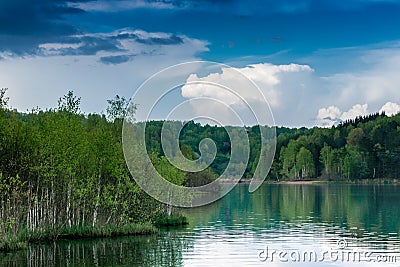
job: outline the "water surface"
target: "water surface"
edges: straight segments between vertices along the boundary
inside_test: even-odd
[[[42,245],[31,245],[28,250],[7,254],[0,254],[0,262],[2,266],[354,266],[400,266],[400,187],[392,185],[282,185],[264,184],[256,192],[249,194],[247,185],[239,185],[221,200],[210,205],[184,211],[190,222],[189,226],[170,229],[163,229],[156,235],[150,236],[64,241]]]

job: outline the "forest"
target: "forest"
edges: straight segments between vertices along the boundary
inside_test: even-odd
[[[126,165],[122,147],[122,125],[128,101],[119,96],[107,101],[107,114],[85,114],[80,111],[80,99],[71,91],[59,99],[57,107],[44,110],[35,107],[29,112],[21,113],[9,107],[5,89],[0,89],[0,248],[7,249],[10,245],[10,240],[23,241],[45,238],[57,239],[60,234],[66,232],[72,235],[110,235],[115,232],[136,233],[142,231],[152,231],[151,225],[164,215],[171,214],[171,208],[149,197],[135,182]],[[294,129],[276,126],[276,153],[268,179],[272,181],[312,179],[342,181],[368,179],[397,179],[400,175],[400,114],[390,117],[378,113],[344,122],[330,128],[306,128]],[[161,144],[161,132],[163,121],[149,121],[146,126],[146,145],[153,164],[163,177],[178,185],[195,186],[206,184],[222,174],[229,161],[231,153],[231,142],[241,142],[234,136],[229,138],[226,128],[190,122],[174,122],[182,128],[179,140],[180,150],[189,159],[194,160],[200,158],[199,145],[204,138],[214,139],[217,149],[216,158],[207,170],[198,173],[184,172],[171,165],[165,156]],[[249,158],[243,178],[252,178],[260,155],[260,128],[269,126],[246,127],[250,145]],[[106,225],[121,227],[114,231]]]
[[[276,127],[276,151],[271,170],[267,178],[272,181],[291,180],[314,179],[337,181],[343,181],[369,179],[395,179],[400,178],[400,114],[390,117],[377,113],[362,117],[358,117],[353,120],[348,120],[330,128],[301,128],[297,129],[282,127]],[[175,122],[183,127],[180,133],[180,147],[184,155],[191,159],[196,159],[200,156],[199,147],[200,141],[205,138],[210,138],[215,141],[217,148],[217,154],[209,170],[218,175],[222,173],[229,162],[231,151],[231,142],[243,142],[235,136],[235,130],[231,141],[225,128],[216,126],[204,125],[191,121],[186,123]],[[246,127],[250,146],[249,160],[243,178],[252,178],[260,156],[261,139],[260,134],[260,128],[269,126],[256,126]],[[146,139],[148,150],[160,157],[164,156],[160,138],[163,121],[152,121],[147,124]]]

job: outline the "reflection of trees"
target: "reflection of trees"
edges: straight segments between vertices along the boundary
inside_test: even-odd
[[[226,225],[240,224],[265,229],[276,227],[272,222],[284,221],[290,223],[302,222],[306,221],[312,223],[328,223],[336,225],[343,225],[349,229],[364,229],[369,232],[390,233],[398,233],[400,226],[400,210],[398,206],[400,199],[398,187],[394,186],[374,185],[376,186],[353,185],[290,185],[266,184],[252,194],[248,194],[248,185],[240,185],[236,187],[224,198],[210,205],[185,212],[189,218],[191,225],[206,225],[221,220]],[[354,233],[355,236],[362,233]]]
[[[73,241],[60,241],[52,244],[38,245],[33,245],[24,251],[19,251],[13,254],[0,254],[0,258],[1,266],[75,266],[177,266],[182,266],[182,251],[186,251],[192,247],[192,243],[189,239],[180,237],[178,232],[169,231],[171,232],[162,232],[158,235],[148,236],[125,237],[121,238],[81,240]]]
[[[254,195],[252,203],[254,203],[255,212],[260,212],[264,209],[266,215],[273,218],[277,216],[280,220],[293,221],[300,219],[310,219],[315,222],[329,222],[339,224],[347,224],[349,228],[355,227],[359,228],[363,228],[369,231],[373,230],[381,232],[397,232],[400,225],[400,211],[396,204],[400,199],[397,187],[385,186],[329,185],[279,185],[275,186],[266,186],[262,187],[262,193]]]
[[[208,205],[194,208],[186,209],[182,209],[182,211],[188,219],[189,224],[188,227],[192,227],[194,226],[198,227],[205,226],[211,223],[215,222],[219,220],[220,212],[222,209],[222,202],[224,198],[221,200],[219,200]]]
[[[393,247],[398,248],[398,235],[400,227],[400,210],[397,206],[400,200],[399,187],[379,185],[374,186],[356,185],[295,185],[267,184],[260,187],[256,192],[249,194],[247,185],[240,185],[236,187],[226,196],[220,200],[209,205],[192,209],[184,209],[183,213],[188,217],[190,225],[183,232],[179,229],[175,230],[161,231],[158,236],[147,236],[106,239],[71,241],[61,241],[54,244],[31,246],[25,251],[20,251],[14,254],[0,254],[0,261],[3,266],[161,266],[178,266],[183,265],[182,252],[193,250],[193,244],[199,235],[213,235],[217,233],[234,233],[240,235],[249,231],[254,234],[263,233],[273,236],[279,233],[283,235],[300,234],[307,232],[317,233],[321,236],[343,236],[347,238],[352,238],[352,242],[364,242],[369,240],[382,241],[379,245],[383,249]],[[396,245],[390,245],[386,240],[396,232]]]

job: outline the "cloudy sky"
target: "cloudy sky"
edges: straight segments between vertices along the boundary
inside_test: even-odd
[[[39,1],[19,0],[1,0],[0,5],[0,87],[9,87],[10,106],[23,112],[37,106],[44,109],[56,106],[58,98],[71,89],[82,98],[82,112],[105,112],[107,100],[118,94],[129,98],[147,78],[166,67],[179,63],[195,60],[204,60],[224,63],[234,67],[251,78],[264,93],[270,105],[277,125],[296,126],[328,126],[343,120],[384,110],[389,115],[400,111],[400,15],[400,1],[390,0],[349,0],[345,1],[327,0],[156,0],[43,0]],[[221,97],[221,92],[196,90],[187,85],[181,94],[181,98],[194,98],[198,96]],[[213,82],[216,75],[210,75],[201,79]]]

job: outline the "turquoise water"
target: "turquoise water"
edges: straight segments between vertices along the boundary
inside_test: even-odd
[[[183,211],[190,220],[189,226],[170,229],[163,229],[156,235],[152,236],[64,241],[42,245],[31,245],[28,250],[7,254],[0,254],[0,266],[400,266],[400,187],[391,185],[276,185],[264,184],[256,192],[249,194],[247,185],[238,185],[229,194],[219,201],[207,206]]]

